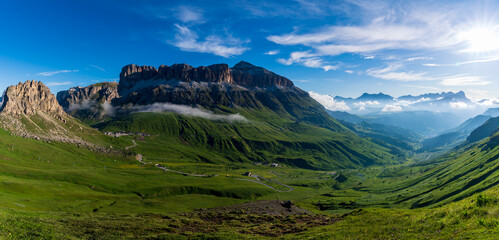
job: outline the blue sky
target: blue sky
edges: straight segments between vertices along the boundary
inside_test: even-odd
[[[187,63],[195,66],[226,63],[231,66],[242,60],[261,66],[291,79],[302,89],[324,95],[356,97],[365,92],[375,93],[382,92],[395,96],[433,92],[464,90],[468,96],[479,98],[499,98],[499,1],[362,1],[358,0],[328,1],[297,0],[293,1],[249,0],[215,1],[140,1],[124,0],[120,1],[94,0],[34,1],[19,0],[0,2],[0,27],[2,34],[0,41],[0,91],[8,86],[29,79],[41,80],[49,86],[54,93],[77,85],[84,86],[97,82],[117,80],[122,67],[127,64],[151,65],[157,67],[162,64]]]

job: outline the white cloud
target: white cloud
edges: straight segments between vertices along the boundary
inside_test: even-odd
[[[498,106],[499,104],[499,99],[486,99],[476,102],[477,105],[489,107],[494,106]]]
[[[179,25],[180,24],[174,24],[176,32],[175,39],[171,44],[179,48],[184,51],[193,52],[208,53],[224,57],[230,57],[236,55],[240,55],[250,49],[241,45],[244,43],[242,40],[229,36],[222,38],[220,36],[210,35],[201,40],[197,33],[189,29],[188,27]]]
[[[296,63],[298,63],[304,66],[312,68],[321,68],[325,71],[334,70],[336,70],[340,67],[337,65],[331,65],[326,63],[320,58],[315,55],[310,53],[311,52],[292,52],[289,59],[282,59],[284,58],[277,59],[278,62],[285,65],[290,65]]]
[[[268,55],[275,55],[279,54],[280,51],[278,50],[273,50],[269,51],[263,54]]]
[[[354,105],[357,106],[375,106],[381,104],[377,101],[361,101],[359,102],[355,102]]]
[[[434,58],[432,57],[414,57],[410,58],[406,59],[406,60],[411,62],[421,60],[431,60]]]
[[[103,70],[103,68],[96,65],[90,65],[90,66],[99,70],[103,72],[106,72],[104,68]]]
[[[424,66],[437,67],[448,67],[465,65],[470,64],[479,63],[490,62],[499,61],[499,54],[498,56],[494,56],[486,58],[478,59],[469,61],[459,62],[452,64],[437,64],[433,63],[423,64]]]
[[[482,79],[483,78],[478,76],[462,75],[454,75],[456,76],[451,76],[444,79],[440,82],[441,85],[448,86],[481,86],[490,84],[490,82]]]
[[[357,53],[369,55],[369,53],[381,50],[406,49],[435,49],[448,47],[459,43],[454,34],[448,34],[449,28],[433,26],[419,19],[417,20],[409,16],[405,16],[410,22],[402,24],[396,24],[391,21],[382,18],[374,19],[369,25],[353,26],[338,26],[326,27],[322,29],[311,33],[301,34],[293,33],[281,35],[274,35],[267,37],[268,40],[281,45],[302,45],[311,47],[321,54],[334,56],[346,53]],[[444,19],[442,25],[448,22]]]
[[[48,81],[47,86],[63,86],[70,85],[73,83],[69,81],[65,81],[67,82],[49,82]]]
[[[451,108],[458,109],[465,109],[472,108],[472,105],[468,105],[467,103],[461,102],[451,102],[449,103],[451,107]]]
[[[318,93],[311,91],[309,92],[308,92],[311,97],[321,104],[327,109],[333,111],[349,111],[351,110],[344,101],[338,101],[334,100],[334,98],[328,95],[322,95]]]
[[[200,9],[190,6],[178,6],[180,7],[176,8],[175,15],[176,16],[178,20],[182,21],[184,23],[201,23],[205,22],[202,15],[202,11]]]
[[[399,86],[414,88],[426,89],[440,91],[442,90],[439,88],[429,86],[425,86],[415,85],[405,84],[407,85],[401,85]]]
[[[79,70],[58,70],[60,71],[56,71],[44,72],[38,73],[35,75],[42,76],[50,76],[62,73],[66,73],[79,72]]]
[[[381,111],[384,112],[399,112],[403,110],[401,106],[400,105],[392,104],[388,104],[386,105],[385,105]]]
[[[345,72],[349,74],[353,74],[355,72],[351,70],[345,70]]]
[[[365,17],[371,19],[362,24],[352,25],[320,26],[314,30],[307,32],[301,32],[297,28],[290,33],[278,35],[270,35],[266,39],[277,44],[287,46],[294,46],[299,45],[304,46],[304,51],[308,51],[320,59],[329,56],[336,56],[346,53],[359,54],[370,60],[378,53],[391,50],[435,50],[460,49],[464,40],[457,37],[464,24],[458,10],[450,9],[440,13],[438,9],[424,8],[414,3],[407,3],[403,8],[395,4],[390,7],[385,4],[377,10],[365,8],[370,14]],[[412,78],[407,73],[400,76],[388,76],[392,78]],[[432,58],[426,57],[414,57],[407,60],[412,61]],[[421,75],[416,75],[415,78],[421,78]]]
[[[167,103],[155,103],[150,105],[137,105],[132,107],[131,110],[133,112],[173,112],[182,115],[194,117],[199,117],[211,120],[222,121],[235,122],[233,121],[247,122],[248,120],[243,116],[238,113],[236,114],[230,114],[226,115],[218,114],[214,113],[214,112],[199,108],[194,108],[189,106]]]
[[[399,64],[392,64],[384,68],[372,68],[367,70],[366,72],[368,75],[386,80],[399,81],[407,82],[414,81],[419,81],[434,80],[434,78],[429,77],[426,72],[418,73],[414,73],[413,71],[405,72],[395,71],[399,69],[403,66]]]

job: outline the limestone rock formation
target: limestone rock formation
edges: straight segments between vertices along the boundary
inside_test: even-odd
[[[236,108],[240,107],[259,111],[264,108],[297,121],[309,122],[332,129],[339,129],[338,125],[332,125],[329,117],[322,106],[310,97],[308,93],[294,86],[293,82],[288,79],[263,68],[242,61],[230,69],[227,64],[216,64],[205,67],[195,67],[185,64],[175,64],[171,66],[161,65],[158,69],[148,66],[128,65],[122,68],[117,93],[113,90],[92,86],[85,88],[74,88],[58,94],[58,99],[67,112],[80,119],[103,119],[106,115],[110,117],[127,114],[135,108],[160,103],[169,103],[200,107],[212,110],[226,108]],[[96,100],[95,96],[103,97],[107,100],[111,100],[112,106],[112,116],[105,109],[87,104],[90,98]],[[71,108],[72,105],[81,107]]]
[[[67,114],[59,104],[55,96],[51,93],[49,88],[39,81],[30,80],[13,86],[8,87],[3,96],[3,103],[0,109],[0,127],[10,131],[12,134],[27,138],[48,141],[58,141],[72,143],[89,147],[96,148],[93,144],[90,144],[83,140],[80,136],[92,134],[97,134],[96,130],[90,128]]]
[[[233,84],[245,87],[261,87],[261,88],[277,86],[290,87],[294,86],[290,80],[265,69],[243,61],[241,61],[232,68],[229,68],[227,64],[216,64],[208,66],[193,67],[187,64],[175,64],[171,66],[161,65],[158,70],[150,66],[139,66],[132,64],[123,67],[120,77],[120,90],[130,89],[144,81],[161,80],[175,80],[183,82],[195,82],[224,83]]]
[[[270,87],[275,86],[290,87],[294,86],[293,82],[286,78],[281,76],[261,67],[255,66],[247,62],[242,61],[237,64],[231,69],[233,81],[237,84],[242,86],[255,87]]]
[[[57,94],[57,100],[62,107],[66,110],[72,106],[87,101],[99,103],[110,102],[114,99],[119,97],[118,90],[118,83],[114,82],[104,82],[95,84],[85,87],[73,87],[66,91],[62,91]]]
[[[74,87],[66,91],[62,91],[57,94],[57,100],[64,110],[73,116],[84,119],[103,119],[107,115],[112,115],[112,111],[111,102],[115,99],[119,98],[118,87],[118,83],[114,82],[103,82],[84,87]]]
[[[0,111],[3,114],[13,116],[20,116],[24,115],[29,117],[41,112],[49,115],[59,120],[64,122],[67,115],[63,109],[58,103],[54,95],[50,91],[50,89],[41,82],[32,80],[12,86],[8,87],[3,97],[3,102]]]

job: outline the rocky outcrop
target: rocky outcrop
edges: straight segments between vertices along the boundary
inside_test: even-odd
[[[104,82],[95,84],[85,87],[73,87],[66,91],[62,91],[57,94],[57,100],[62,107],[66,110],[72,106],[86,102],[90,101],[92,102],[99,103],[110,102],[114,99],[119,97],[118,88],[118,83],[114,82]]]
[[[263,87],[261,88],[276,86],[289,87],[293,87],[294,85],[292,81],[286,78],[260,67],[255,66],[247,62],[242,61],[237,64],[231,69],[232,76],[234,83],[241,86],[254,87]]]
[[[275,86],[290,87],[294,86],[290,80],[265,69],[243,61],[241,61],[232,68],[229,68],[227,64],[216,64],[208,66],[193,67],[187,64],[175,64],[171,66],[161,65],[159,69],[149,66],[139,66],[132,64],[123,67],[120,77],[120,92],[130,89],[139,84],[144,84],[143,81],[164,80],[174,80],[182,82],[200,82],[233,84],[245,87],[258,87],[262,88]]]
[[[58,103],[54,95],[50,91],[50,89],[41,82],[32,80],[12,86],[8,87],[4,94],[2,106],[0,110],[2,114],[13,116],[32,116],[40,112],[44,113],[59,120],[64,122],[67,115],[63,109]]]
[[[94,135],[99,134],[97,131],[83,124],[66,113],[57,101],[55,96],[51,93],[49,88],[39,81],[30,80],[13,86],[8,87],[3,96],[3,103],[0,109],[0,127],[9,131],[13,134],[22,137],[45,141],[56,141],[76,144],[79,146],[101,151],[108,151],[108,149],[85,141],[79,136],[86,135]]]
[[[68,90],[59,92],[57,95],[57,100],[64,110],[74,116],[79,118],[92,119],[101,119],[110,114],[111,105],[110,104],[113,100],[119,98],[118,87],[118,83],[114,82],[103,82],[84,87],[73,87]]]

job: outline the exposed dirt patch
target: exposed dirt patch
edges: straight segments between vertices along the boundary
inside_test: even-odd
[[[287,234],[304,232],[314,227],[334,224],[334,223],[343,219],[341,217],[316,214],[281,201],[255,201],[232,206],[197,210],[180,214],[166,215],[154,213],[147,213],[134,216],[118,215],[100,215],[98,210],[90,216],[65,219],[60,221],[64,226],[70,226],[72,234],[78,238],[87,239],[157,239],[161,236],[174,239],[183,236],[189,238],[210,238],[211,234],[218,232],[229,232],[238,233],[251,238],[264,236],[269,237],[279,237]]]
[[[249,214],[266,215],[281,216],[302,215],[306,214],[311,215],[313,214],[309,211],[298,207],[291,202],[280,201],[274,200],[264,200],[260,201],[247,202],[242,204],[240,204],[227,207],[223,207],[207,209],[199,209],[194,211],[193,213],[198,214],[215,213],[238,214]]]
[[[200,209],[182,215],[191,219],[199,219],[191,224],[187,224],[179,225],[177,231],[183,232],[204,233],[216,231],[220,229],[224,229],[231,228],[242,234],[246,234],[273,237],[278,237],[290,233],[296,233],[305,231],[312,227],[332,224],[342,219],[341,218],[314,214],[307,210],[298,207],[290,202],[265,200],[263,201],[247,202],[242,204],[226,207],[206,209]]]

